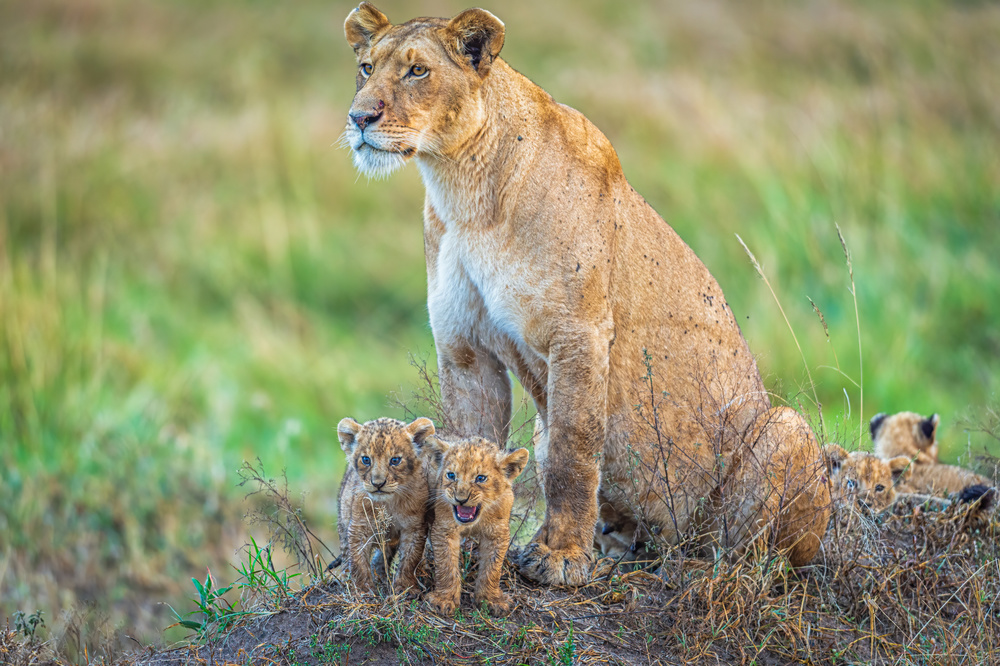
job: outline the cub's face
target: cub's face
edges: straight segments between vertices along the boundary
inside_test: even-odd
[[[512,493],[512,482],[523,470],[529,458],[527,449],[522,448],[509,453],[499,449],[497,445],[485,439],[473,438],[450,443],[437,440],[435,444],[438,448],[438,502],[445,501],[451,506],[453,518],[460,524],[467,525],[475,523],[485,511]]]
[[[352,419],[344,418],[338,426],[338,437],[347,456],[348,464],[356,470],[365,491],[373,501],[384,501],[408,486],[411,480],[424,480],[420,451],[427,438],[435,433],[433,423],[427,418],[420,418],[408,424],[390,418],[381,418],[361,425]]]
[[[356,167],[368,176],[386,176],[417,155],[446,155],[453,147],[466,141],[482,123],[484,108],[480,87],[503,43],[504,25],[489,12],[479,9],[468,10],[451,19],[420,18],[395,26],[371,4],[363,1],[345,20],[345,35],[357,58],[356,94],[350,109],[344,140],[351,148]]]
[[[842,506],[856,505],[860,509],[877,514],[886,509],[895,501],[896,493],[895,485],[910,476],[909,458],[902,456],[886,461],[866,452],[857,451],[849,453],[837,445],[829,445],[824,448],[824,455],[831,477],[833,502]]]

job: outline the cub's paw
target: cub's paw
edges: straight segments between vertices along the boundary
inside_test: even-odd
[[[431,608],[433,610],[440,614],[449,616],[453,615],[459,604],[460,596],[435,591],[425,596],[426,601]]]
[[[592,561],[589,553],[577,548],[554,550],[539,542],[533,542],[526,545],[517,556],[516,560],[521,575],[533,581],[547,585],[582,586],[591,580]]]

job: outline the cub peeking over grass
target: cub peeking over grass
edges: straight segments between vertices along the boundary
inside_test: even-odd
[[[408,424],[390,418],[380,418],[361,425],[349,417],[338,424],[338,436],[348,461],[339,497],[338,526],[342,552],[346,553],[351,578],[358,592],[365,593],[375,591],[371,561],[375,550],[382,550],[382,575],[386,575],[398,542],[400,559],[392,587],[396,593],[416,587],[415,569],[422,557],[428,530],[429,470],[421,457],[422,449],[435,432],[434,424],[427,418],[419,418]]]
[[[459,559],[462,536],[478,537],[479,543],[479,568],[475,585],[474,598],[477,604],[485,603],[492,614],[509,611],[511,599],[498,588],[502,566],[510,541],[509,521],[514,499],[512,483],[522,472],[530,457],[527,449],[521,448],[509,453],[488,440],[477,438],[465,439],[449,443],[434,437],[433,442],[438,469],[435,477],[434,518],[431,535],[434,558],[434,591],[425,597],[431,607],[444,614],[451,614],[460,605],[461,581]]]
[[[896,499],[897,485],[906,482],[912,472],[910,459],[904,456],[899,456],[888,460],[884,460],[872,454],[860,451],[848,452],[839,445],[829,444],[823,448],[824,459],[831,477],[832,490],[831,497],[834,504],[842,509],[856,506],[864,511],[877,514],[889,508]]]

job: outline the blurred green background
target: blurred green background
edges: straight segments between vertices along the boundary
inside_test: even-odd
[[[338,419],[401,415],[388,395],[406,395],[418,380],[407,354],[435,361],[426,312],[421,220],[423,190],[414,167],[377,183],[356,176],[347,151],[335,149],[354,90],[355,63],[340,26],[353,4],[306,0],[282,3],[247,0],[29,0],[0,3],[0,613],[44,609],[51,627],[61,611],[89,601],[147,637],[170,622],[163,600],[189,610],[190,580],[210,565],[223,583],[235,577],[226,564],[244,538],[242,494],[235,473],[242,460],[259,456],[272,474],[286,468],[293,495],[302,494],[314,527],[331,542],[342,457],[334,432]],[[503,57],[561,101],[582,110],[615,143],[630,182],[667,219],[717,276],[773,390],[810,408],[805,368],[773,299],[734,236],[738,233],[761,261],[803,347],[831,437],[853,444],[875,411],[940,412],[942,452],[947,459],[991,445],[990,438],[964,432],[960,420],[982,416],[1000,388],[1000,8],[987,2],[600,2],[551,0],[487,4],[508,27]],[[394,22],[420,15],[450,16],[467,7],[464,2],[377,2]],[[864,366],[862,415],[858,343],[850,281],[834,223],[840,224],[853,256]],[[808,299],[823,310],[830,341]]]

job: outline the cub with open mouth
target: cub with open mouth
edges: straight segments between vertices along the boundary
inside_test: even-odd
[[[500,449],[495,443],[479,437],[449,442],[434,438],[431,443],[436,467],[434,498],[434,518],[431,535],[434,557],[435,590],[427,596],[428,603],[440,613],[451,614],[460,605],[461,579],[459,560],[462,536],[472,536],[479,540],[479,569],[475,584],[474,597],[477,604],[485,602],[490,612],[496,614],[509,611],[511,599],[498,588],[502,567],[510,541],[509,521],[514,499],[512,483],[522,472],[530,457],[527,449],[521,448],[511,452]]]

